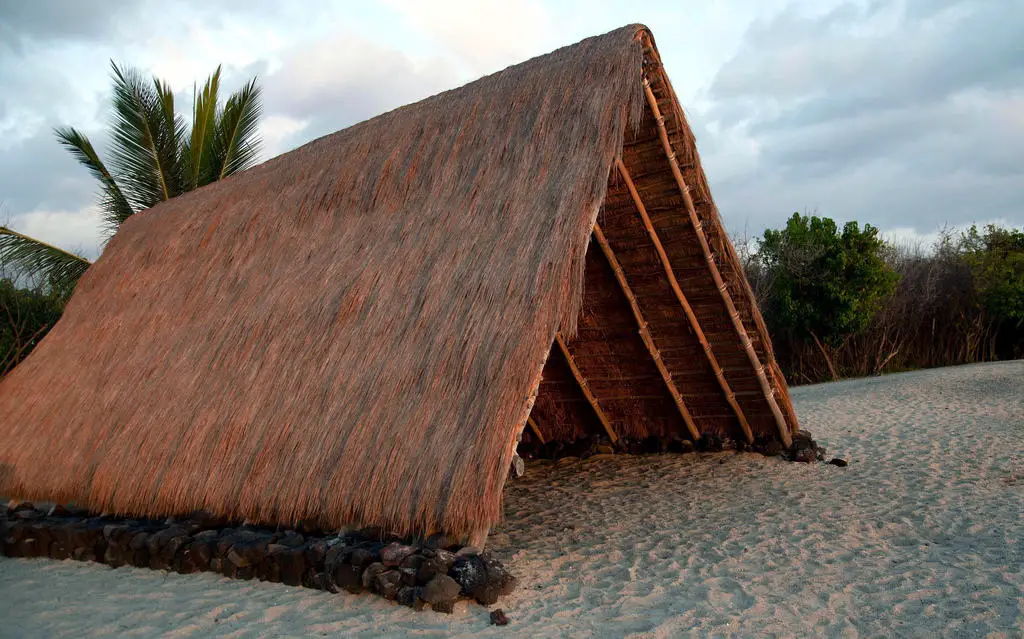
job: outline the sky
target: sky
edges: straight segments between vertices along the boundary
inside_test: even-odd
[[[386,111],[462,84],[520,61],[635,21],[649,25],[692,126],[715,199],[727,227],[737,240],[781,225],[795,211],[872,224],[900,242],[930,242],[940,228],[992,223],[1024,227],[1024,3],[1020,0],[674,0],[670,2],[603,0],[368,0],[307,3],[257,0],[0,0],[0,223],[91,258],[99,254],[106,239],[95,208],[96,183],[53,138],[54,126],[73,126],[86,132],[106,158],[111,59],[168,80],[189,116],[193,86],[223,64],[222,89],[234,90],[255,75],[264,89],[263,160]]]

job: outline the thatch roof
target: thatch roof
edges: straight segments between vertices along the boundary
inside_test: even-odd
[[[229,516],[283,524],[312,519],[329,526],[375,524],[400,532],[480,533],[501,515],[501,492],[517,441],[536,396],[535,422],[561,437],[601,416],[613,436],[706,432],[785,438],[797,426],[759,314],[711,200],[693,139],[646,28],[635,25],[586,40],[317,140],[232,178],[166,202],[129,219],[83,278],[63,318],[31,356],[0,384],[0,494],[68,501],[111,512],[159,515],[205,509]],[[663,113],[667,136],[701,224],[694,228],[647,100],[653,96]],[[621,158],[672,265],[667,271],[646,232],[616,158]],[[600,213],[606,247],[615,251],[628,288],[619,287],[606,256],[590,240]],[[688,296],[693,323],[674,295],[671,280]],[[631,309],[642,309],[648,329],[640,339]],[[704,351],[694,329],[698,320],[707,339]],[[722,275],[722,296],[708,264]]]

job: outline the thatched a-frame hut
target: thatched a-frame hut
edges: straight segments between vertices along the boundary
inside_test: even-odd
[[[400,533],[444,532],[479,539],[501,515],[501,493],[518,440],[571,440],[597,432],[614,444],[651,437],[789,441],[798,426],[760,314],[710,195],[691,132],[647,28],[634,25],[562,49],[330,135],[222,182],[166,202],[128,220],[82,280],[63,318],[30,357],[0,384],[0,495],[75,502],[105,512],[160,515],[203,509],[236,518],[283,523],[312,519],[326,526],[379,525]]]

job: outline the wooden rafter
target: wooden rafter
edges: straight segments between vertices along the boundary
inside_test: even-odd
[[[555,340],[567,362],[572,373],[585,397],[595,413],[612,442],[617,444],[618,438],[609,420],[603,410],[601,409],[586,380],[583,376],[560,334],[556,336]]]
[[[693,418],[672,379],[671,375],[663,361],[650,333],[635,296],[614,253],[599,224],[595,223],[593,234],[613,271],[616,279],[630,306],[639,328],[639,333],[663,380],[685,423],[687,428],[694,440],[700,440],[700,433]]]
[[[642,81],[648,105],[655,119],[663,149],[682,197],[688,215],[702,249],[705,259],[731,320],[749,360],[753,366],[761,388],[773,414],[783,443],[788,447],[792,442],[790,431],[779,407],[763,367],[752,344],[715,261],[714,256],[704,233],[692,199],[678,163],[665,126],[665,122],[650,84],[646,76]]]
[[[531,415],[527,420],[527,422],[532,431],[542,445],[546,444],[546,440],[542,434],[538,425]]]
[[[659,256],[662,266],[676,297],[703,349],[706,357],[730,406],[737,418],[748,443],[753,443],[754,439],[751,428],[732,391],[693,310],[675,277],[671,264],[658,235],[655,230],[641,198],[624,163],[618,158],[617,169],[625,184],[650,238]]]

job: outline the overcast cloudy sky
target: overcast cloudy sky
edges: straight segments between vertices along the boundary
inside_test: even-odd
[[[643,22],[653,29],[667,68],[692,120],[716,200],[730,230],[754,234],[781,223],[795,210],[869,222],[898,237],[928,236],[940,226],[994,221],[1024,227],[1024,3],[1020,0],[746,0],[646,2],[639,0],[370,0],[306,3],[263,0],[0,0],[0,214],[16,229],[92,257],[99,253],[103,239],[94,209],[95,183],[53,139],[52,127],[69,124],[85,130],[105,155],[104,125],[109,115],[109,58],[139,67],[168,80],[188,106],[193,81],[201,81],[221,62],[231,91],[255,74],[265,89],[264,159],[389,109],[458,85],[527,58],[631,22]]]

